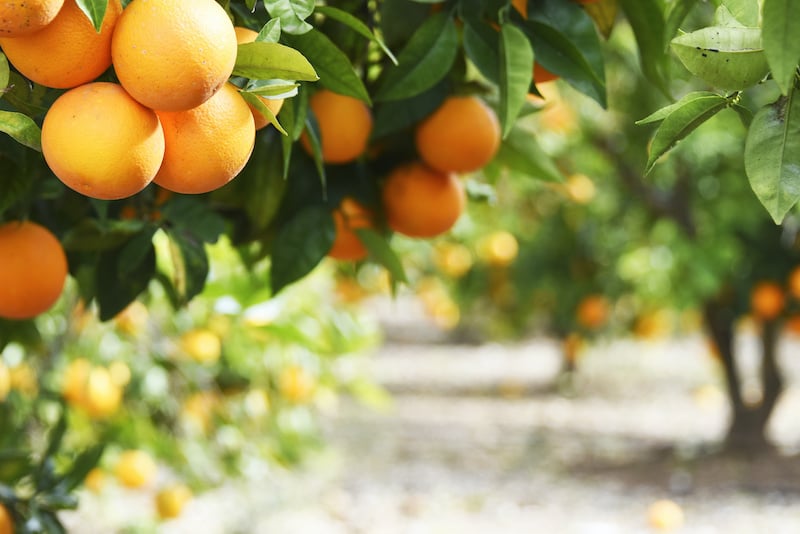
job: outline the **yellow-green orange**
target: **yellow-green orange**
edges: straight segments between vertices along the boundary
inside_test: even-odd
[[[92,81],[109,68],[111,64],[111,44],[112,34],[122,9],[119,0],[110,0],[103,21],[100,33],[96,32],[92,24],[78,6],[75,0],[66,0],[58,14],[47,26],[36,32],[18,37],[8,37],[0,38],[0,45],[12,65],[28,79],[45,86],[55,88],[70,88]]]
[[[38,31],[50,23],[56,16],[64,4],[64,0],[5,0],[0,3],[0,37],[16,37]]]
[[[223,86],[231,74],[236,60],[237,42],[233,25],[224,9],[215,0],[193,0],[189,6],[184,0],[133,0],[124,10],[113,36],[111,52],[115,71],[120,82],[134,98],[148,107],[161,111],[177,111],[190,109],[204,103]]]
[[[177,193],[196,194],[212,191],[226,184],[238,174],[247,162],[254,147],[255,131],[253,116],[247,104],[232,84],[227,84],[206,102],[191,110],[171,112],[158,112],[165,135],[165,153],[163,163],[155,178],[155,182],[161,187]]]
[[[0,226],[0,300],[0,317],[17,320],[32,318],[48,310],[58,299],[64,287],[68,270],[66,255],[60,242],[48,229],[36,223],[12,221]]]
[[[365,152],[372,129],[372,117],[369,108],[361,100],[324,89],[314,93],[310,99],[309,106],[315,117],[318,125],[322,149],[322,158],[326,163],[339,164],[347,163],[356,159]],[[304,132],[301,141],[302,145],[308,153],[312,154],[312,146],[308,135]]]
[[[157,466],[155,462],[149,454],[141,450],[128,450],[121,454],[115,467],[115,474],[118,481],[124,486],[130,488],[139,488],[150,484],[155,478],[157,471]]]
[[[185,506],[192,498],[192,492],[188,487],[182,484],[176,484],[165,488],[158,492],[155,499],[158,514],[161,519],[171,519],[180,516]]]
[[[240,44],[253,42],[257,36],[259,32],[239,26],[235,26],[235,31],[238,43]],[[285,99],[277,98],[270,98],[259,96],[260,99],[273,114],[277,116],[283,105]],[[250,106],[254,118],[256,130],[260,130],[268,125],[269,121],[265,116],[252,106]]]
[[[42,128],[42,149],[46,162],[57,177],[69,187],[87,196],[106,200],[121,199],[139,192],[153,180],[162,163],[165,147],[165,138],[157,115],[131,98],[120,85],[106,82],[93,82],[70,90],[59,97],[47,112]]]

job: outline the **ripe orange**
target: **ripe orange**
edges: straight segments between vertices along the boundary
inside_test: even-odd
[[[89,197],[110,200],[128,197],[144,189],[154,178],[161,165],[165,148],[165,138],[157,115],[131,98],[120,85],[106,82],[93,82],[70,90],[59,97],[47,112],[42,128],[42,149],[46,162],[57,177],[69,187]]]
[[[148,107],[161,111],[180,111],[196,107],[206,101],[223,86],[232,73],[237,53],[236,35],[231,21],[224,9],[215,0],[192,0],[190,9],[184,0],[134,0],[125,7],[113,36],[111,52],[115,71],[122,86],[137,100]]]
[[[600,328],[607,322],[610,311],[607,299],[601,295],[589,295],[580,301],[576,313],[576,318],[579,324],[584,327],[590,329]]]
[[[86,384],[84,408],[92,418],[99,419],[105,418],[115,413],[119,409],[122,399],[122,388],[114,382],[111,374],[107,368],[99,366],[91,369]]]
[[[482,238],[478,241],[477,250],[479,256],[482,260],[490,265],[497,267],[505,267],[511,264],[517,257],[519,250],[519,244],[515,236],[507,231],[495,231]]]
[[[776,283],[768,281],[763,281],[756,284],[751,291],[751,308],[754,315],[758,318],[764,320],[771,320],[776,318],[782,313],[785,303],[785,296],[781,287]]]
[[[155,498],[156,506],[158,514],[161,519],[171,519],[180,516],[185,506],[192,498],[192,492],[188,487],[182,484],[174,484],[158,492]]]
[[[13,38],[5,37],[0,39],[0,45],[12,65],[28,79],[45,86],[55,88],[71,88],[91,81],[107,70],[111,63],[111,44],[112,34],[122,9],[119,0],[110,0],[107,8],[100,33],[96,32],[92,24],[78,6],[75,0],[65,0],[64,5],[52,22],[37,32]]]
[[[56,16],[64,4],[64,0],[29,0],[17,2],[8,1],[0,3],[0,37],[17,37],[38,31],[51,22]]]
[[[64,286],[68,271],[67,258],[60,242],[48,229],[36,223],[12,221],[0,226],[0,305],[0,317],[8,319],[27,319],[32,318],[46,311],[58,300]]]
[[[539,84],[544,83],[555,80],[559,78],[559,76],[551,72],[543,67],[537,62],[534,63],[533,78],[534,83]]]
[[[372,117],[369,109],[364,102],[353,97],[341,95],[328,90],[322,89],[311,96],[309,105],[317,121],[321,139],[322,157],[325,162],[335,164],[347,163],[354,160],[365,152],[372,128]],[[312,146],[305,131],[300,141],[307,153],[312,154]]]
[[[464,173],[478,170],[491,161],[499,148],[501,132],[498,119],[493,110],[477,97],[471,96],[454,96],[447,99],[437,110],[418,125],[415,136],[415,144],[420,157],[431,167],[442,172],[451,172]]]
[[[800,267],[796,267],[790,274],[788,280],[788,291],[792,297],[796,299],[800,299]]]
[[[354,230],[360,228],[373,228],[372,213],[354,199],[345,197],[333,214],[336,230],[336,236],[332,247],[328,253],[329,257],[340,260],[350,260],[354,261],[363,259],[368,255],[368,251]]]
[[[155,479],[157,472],[157,465],[151,456],[147,453],[141,450],[129,450],[123,452],[120,456],[115,468],[115,474],[119,482],[124,486],[130,488],[140,488],[149,484]]]
[[[200,106],[184,111],[158,112],[165,135],[165,154],[163,163],[154,180],[159,186],[174,192],[191,194],[208,192],[224,186],[240,172],[249,159],[255,143],[255,130],[253,116],[246,103],[232,84],[225,84],[222,89]]]
[[[466,197],[462,183],[455,174],[438,172],[419,162],[414,162],[399,167],[392,171],[384,184],[382,195],[388,225],[395,231],[410,237],[433,237],[447,231],[453,226],[465,209]]]
[[[236,26],[235,31],[238,43],[240,44],[253,42],[259,33],[246,27]],[[259,97],[262,101],[273,114],[277,116],[284,103],[284,99],[280,99],[263,97]],[[254,117],[256,130],[260,130],[269,124],[269,120],[251,106],[250,108]]]
[[[7,509],[3,504],[0,504],[0,534],[14,534],[15,531],[13,518]]]

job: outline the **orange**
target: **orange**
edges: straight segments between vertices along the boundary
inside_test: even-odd
[[[103,419],[115,413],[119,409],[122,399],[122,388],[114,382],[108,369],[104,367],[95,367],[89,372],[85,393],[85,402],[84,407],[91,417],[97,419]]]
[[[608,319],[609,313],[609,304],[606,298],[601,295],[589,295],[580,301],[576,313],[576,317],[579,324],[584,327],[590,329],[594,329],[599,328],[605,324]]]
[[[293,403],[302,404],[310,401],[316,388],[316,379],[300,365],[293,364],[283,369],[278,378],[278,388],[281,396],[285,399]]]
[[[156,506],[158,514],[161,519],[171,519],[180,516],[185,506],[192,498],[192,492],[188,487],[182,484],[174,484],[158,492],[155,498]]]
[[[758,318],[764,320],[771,320],[776,318],[782,313],[785,303],[785,296],[781,287],[776,283],[768,281],[763,281],[756,284],[751,292],[751,308],[754,315]]]
[[[46,228],[36,223],[15,221],[0,225],[0,317],[8,319],[27,319],[32,318],[48,310],[59,299],[66,280],[68,269],[67,259],[63,248],[58,239]]]
[[[165,148],[165,138],[157,115],[131,98],[120,85],[106,82],[93,82],[70,90],[60,96],[47,112],[42,128],[42,151],[48,165],[57,177],[69,187],[88,197],[109,200],[125,198],[141,191],[152,181],[161,165]]]
[[[498,119],[493,110],[480,99],[473,96],[455,96],[447,98],[437,110],[418,125],[415,135],[415,144],[420,157],[431,167],[442,172],[451,172],[464,173],[478,170],[491,161],[499,149],[501,133]]]
[[[155,479],[157,472],[157,466],[155,462],[149,454],[140,450],[130,450],[122,452],[115,467],[115,474],[119,482],[124,486],[130,488],[140,488],[149,484]]]
[[[238,44],[254,42],[259,32],[243,27],[235,26],[235,31]],[[259,96],[262,101],[273,114],[277,116],[284,103],[284,99],[276,98],[270,98]],[[250,108],[253,114],[255,122],[256,130],[260,130],[269,124],[269,120],[251,106]]]
[[[16,37],[36,32],[52,22],[64,4],[64,0],[27,0],[23,1],[5,1],[0,4],[0,37]]]
[[[220,337],[215,333],[207,329],[200,328],[188,331],[181,336],[181,346],[184,352],[193,360],[199,363],[207,364],[211,364],[219,360],[222,352],[222,345]]]
[[[800,267],[796,267],[790,274],[788,280],[788,291],[792,297],[796,299],[800,299]]]
[[[107,8],[100,33],[96,32],[92,24],[78,6],[75,0],[65,0],[64,5],[52,22],[39,31],[28,35],[0,38],[0,45],[12,65],[28,79],[45,86],[55,88],[71,88],[92,81],[109,68],[111,64],[111,41],[113,32],[122,8],[118,0],[110,0]]]
[[[456,222],[465,209],[466,197],[462,183],[455,174],[438,172],[419,162],[413,162],[399,167],[390,173],[383,187],[382,196],[388,224],[394,231],[410,237],[433,237],[449,230]]]
[[[351,162],[365,152],[372,128],[372,117],[369,109],[364,102],[353,97],[338,94],[324,88],[311,96],[309,105],[316,119],[321,139],[322,157],[325,162],[335,164],[341,164]],[[312,154],[312,146],[305,131],[300,141],[307,153]]]
[[[200,106],[186,111],[168,112],[157,112],[164,130],[166,149],[163,163],[155,178],[155,182],[161,187],[177,193],[205,193],[222,187],[235,177],[247,162],[255,144],[255,131],[253,115],[235,86],[226,83],[214,96]]]
[[[517,257],[519,250],[519,245],[515,236],[509,232],[505,231],[495,231],[479,240],[477,248],[478,254],[481,259],[490,265],[497,267],[505,267],[511,264]]]
[[[0,504],[0,534],[14,534],[15,531],[13,518],[7,509],[3,504]]]
[[[537,84],[544,83],[555,80],[559,78],[559,76],[551,72],[543,67],[537,62],[534,63],[533,77],[533,81]]]
[[[471,250],[461,243],[449,243],[445,242],[437,245],[434,250],[434,263],[440,271],[449,277],[454,278],[459,278],[465,275],[473,267],[473,260]]]
[[[345,197],[333,214],[336,232],[335,240],[328,254],[329,257],[340,260],[360,260],[365,258],[369,253],[354,230],[360,228],[373,228],[372,213],[354,199]]]
[[[193,0],[189,8],[184,0],[133,0],[124,10],[113,36],[111,53],[116,74],[120,82],[134,98],[148,107],[161,111],[180,111],[199,106],[222,88],[232,73],[237,53],[237,42],[233,24],[224,9],[215,0]]]

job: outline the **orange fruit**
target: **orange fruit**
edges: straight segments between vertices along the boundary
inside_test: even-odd
[[[42,151],[48,165],[57,177],[69,187],[89,197],[108,200],[125,198],[141,191],[152,181],[161,165],[165,148],[165,138],[157,115],[131,98],[120,85],[106,82],[92,82],[67,91],[56,100],[46,114],[42,128]]]
[[[329,90],[323,89],[313,94],[310,99],[309,105],[317,121],[321,139],[322,157],[325,162],[335,164],[347,163],[356,159],[365,152],[372,128],[372,117],[369,109],[364,102],[356,98],[335,93]],[[310,141],[305,131],[301,138],[302,145],[309,154],[313,153]]]
[[[278,387],[281,397],[293,403],[302,404],[310,401],[316,388],[316,379],[300,365],[292,364],[282,370],[278,377]]]
[[[2,504],[0,504],[0,534],[14,534],[15,531],[13,518],[7,508]]]
[[[499,148],[501,133],[498,119],[493,110],[480,99],[473,96],[454,96],[445,100],[441,106],[418,125],[415,135],[415,144],[420,157],[431,167],[442,172],[451,172],[464,173],[478,170],[491,161]]]
[[[165,135],[165,150],[164,161],[154,180],[160,186],[176,193],[205,193],[222,187],[235,177],[247,162],[255,144],[255,131],[253,115],[233,84],[225,84],[222,89],[200,106],[184,111],[158,112]]]
[[[55,88],[71,88],[92,81],[109,68],[111,64],[111,44],[112,34],[122,9],[119,0],[110,0],[104,18],[100,33],[96,32],[92,24],[74,0],[65,0],[63,7],[55,18],[45,27],[34,33],[13,38],[7,37],[0,38],[0,45],[12,65],[28,79],[45,86]]]
[[[220,359],[222,352],[222,343],[220,337],[215,333],[210,330],[202,328],[198,328],[185,332],[181,337],[181,346],[184,352],[193,360],[199,363],[206,364],[212,364]]]
[[[751,308],[754,315],[758,318],[764,320],[771,320],[776,318],[780,315],[784,308],[785,302],[785,295],[780,285],[776,283],[768,281],[763,281],[756,284],[751,292]]]
[[[237,39],[237,43],[241,44],[246,43],[254,42],[259,32],[240,26],[235,26],[235,31]],[[273,114],[277,116],[284,103],[284,99],[270,98],[259,96],[262,101]],[[256,130],[260,130],[269,124],[269,120],[256,110],[254,107],[250,106],[255,122]]]
[[[158,514],[161,519],[171,519],[180,516],[185,506],[192,498],[192,492],[188,487],[182,484],[174,484],[158,492],[155,498],[156,506]]]
[[[481,259],[490,265],[497,267],[505,267],[511,264],[517,257],[519,250],[519,244],[515,236],[509,232],[505,231],[495,231],[479,240],[477,247],[478,254]]]
[[[533,77],[533,81],[537,84],[544,83],[555,80],[559,78],[559,76],[551,72],[542,66],[537,62],[534,63]]]
[[[114,382],[111,374],[107,368],[98,366],[91,369],[86,384],[84,404],[85,409],[92,418],[101,419],[108,417],[113,414],[119,409],[122,399],[122,388]]]
[[[237,53],[237,42],[233,24],[224,9],[215,0],[193,0],[189,8],[184,0],[133,0],[125,7],[113,35],[111,53],[116,74],[123,87],[137,100],[148,107],[161,111],[182,111],[199,106],[222,88],[232,73]]]
[[[471,250],[464,245],[459,243],[439,243],[434,250],[434,262],[438,269],[447,276],[453,278],[459,278],[465,275],[473,267],[473,260]]]
[[[27,319],[32,318],[48,310],[59,299],[65,283],[68,270],[67,259],[61,243],[48,229],[36,223],[12,221],[0,226],[0,294],[0,317],[8,319]]]
[[[794,336],[800,336],[800,315],[795,314],[787,318],[785,322],[784,327],[786,331]]]
[[[0,3],[0,37],[16,37],[36,32],[52,22],[64,4],[64,0],[29,0],[25,1],[7,1]]]
[[[800,299],[800,267],[796,267],[790,274],[788,280],[788,291],[790,295],[796,299]]]
[[[333,214],[336,232],[335,240],[328,254],[329,257],[340,260],[362,260],[368,255],[368,251],[357,235],[355,228],[373,228],[372,213],[354,199],[345,197]]]
[[[410,237],[433,237],[449,230],[456,222],[465,209],[466,197],[462,183],[455,174],[438,172],[419,162],[413,162],[399,167],[390,173],[383,187],[382,196],[388,225],[395,231]]]
[[[607,299],[601,295],[589,295],[580,301],[576,313],[576,318],[579,324],[584,327],[590,329],[594,329],[599,328],[607,322],[610,311]]]
[[[151,456],[146,452],[139,450],[129,450],[122,452],[115,467],[115,474],[119,482],[124,486],[130,488],[140,488],[149,484],[155,479],[157,472],[157,465]]]

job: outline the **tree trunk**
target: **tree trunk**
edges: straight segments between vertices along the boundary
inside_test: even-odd
[[[774,321],[763,322],[761,336],[761,372],[760,376],[762,399],[754,405],[747,404],[743,398],[741,388],[741,381],[736,368],[734,317],[731,309],[719,298],[707,303],[705,310],[705,321],[710,334],[716,346],[723,366],[731,407],[731,422],[725,440],[725,448],[731,452],[751,455],[771,451],[772,447],[766,437],[765,430],[782,390],[782,380],[776,358],[779,324]]]

